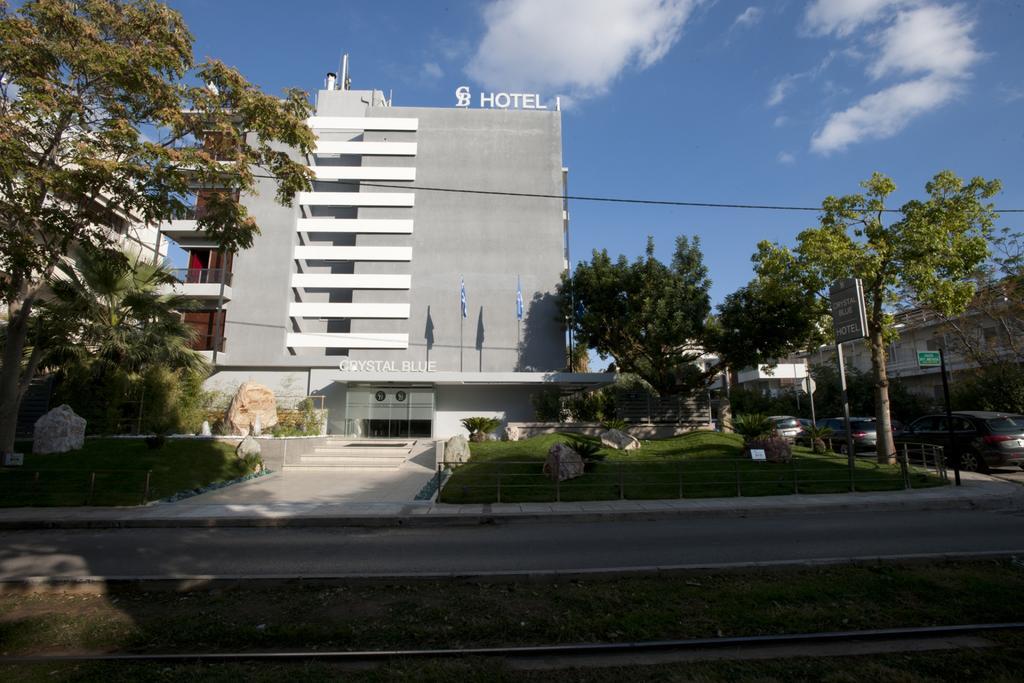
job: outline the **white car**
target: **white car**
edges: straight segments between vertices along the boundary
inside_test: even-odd
[[[802,430],[802,426],[798,418],[791,416],[769,416],[775,427],[776,432],[781,436],[788,439],[794,439]]]

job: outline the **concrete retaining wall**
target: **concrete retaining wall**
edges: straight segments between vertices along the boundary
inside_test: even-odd
[[[528,438],[542,434],[549,434],[559,432],[580,434],[597,437],[606,429],[598,423],[549,423],[527,422],[508,422],[509,426],[517,427],[521,438]],[[685,424],[642,424],[628,425],[625,431],[636,438],[645,440],[669,438],[697,430],[713,430],[713,425],[709,423],[687,423]]]

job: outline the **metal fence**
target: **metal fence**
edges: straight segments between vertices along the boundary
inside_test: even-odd
[[[81,469],[24,469],[20,468],[0,468],[0,498],[5,506],[70,505],[134,505],[147,504],[154,494],[152,470],[126,469],[85,470]]]
[[[587,462],[584,475],[560,482],[544,472],[545,462],[540,460],[496,460],[464,463],[438,462],[436,475],[437,487],[466,502],[549,502],[621,499],[669,499],[896,490],[933,485],[932,476],[946,483],[948,479],[942,448],[931,444],[905,444],[897,455],[897,465],[885,465],[859,459],[851,469],[846,457],[834,454],[813,456],[794,455],[788,462],[754,461],[746,457],[728,458],[697,456],[690,458],[655,458],[631,457],[627,460]],[[555,457],[552,470],[557,471],[561,464]],[[452,473],[446,483],[443,476],[446,470]]]

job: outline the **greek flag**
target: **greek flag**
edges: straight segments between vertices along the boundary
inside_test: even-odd
[[[516,312],[517,320],[523,320],[523,311],[524,311],[521,287],[521,282],[518,275],[517,277],[517,283],[516,306]]]
[[[468,305],[465,286],[464,281],[462,277],[460,277],[460,298],[462,319],[468,318]]]

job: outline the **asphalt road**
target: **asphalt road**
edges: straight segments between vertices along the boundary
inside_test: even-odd
[[[740,518],[684,518],[659,520],[574,523],[541,523],[435,528],[259,528],[18,531],[0,533],[0,579],[40,576],[57,577],[272,576],[382,575],[412,573],[454,573],[574,570],[815,560],[838,558],[1024,550],[1024,513],[980,511],[910,512],[895,513],[849,512]]]

